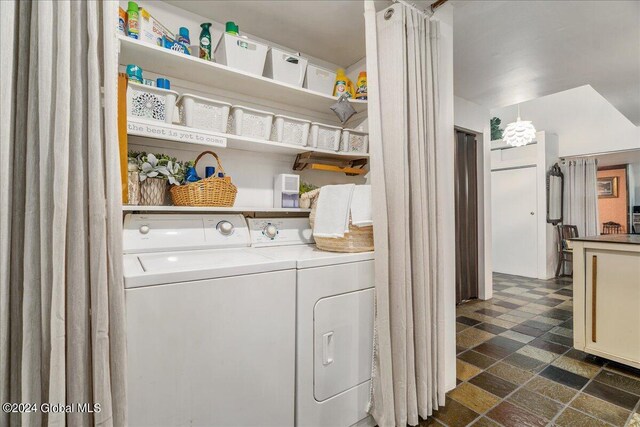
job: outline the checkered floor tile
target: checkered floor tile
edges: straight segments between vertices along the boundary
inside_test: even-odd
[[[501,426],[505,427],[536,426],[625,426],[640,427],[640,370],[635,369],[589,355],[572,348],[572,286],[570,277],[545,281],[501,274],[494,274],[494,297],[487,301],[472,301],[459,305],[457,309],[457,387],[448,393],[445,406],[420,424],[426,426]]]

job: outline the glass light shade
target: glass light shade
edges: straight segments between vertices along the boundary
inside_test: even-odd
[[[503,133],[503,140],[508,144],[515,147],[523,146],[532,142],[535,138],[536,131],[531,121],[522,121],[519,116],[517,120],[518,121],[508,124]]]

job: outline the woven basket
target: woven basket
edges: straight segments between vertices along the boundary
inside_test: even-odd
[[[179,206],[198,206],[221,207],[233,207],[237,192],[237,187],[231,183],[231,177],[226,176],[223,178],[212,176],[193,183],[172,186],[170,190],[171,197],[174,205]],[[217,162],[218,166],[217,170],[224,173],[224,169],[217,154],[211,151],[204,151],[196,158],[194,166],[197,166],[199,160],[206,154],[210,154],[214,156]]]
[[[332,252],[345,252],[350,253],[374,251],[373,230],[373,226],[358,227],[351,224],[351,217],[349,220],[349,232],[345,234],[343,238],[327,238],[314,236],[315,243],[319,249]],[[312,230],[313,229],[317,205],[317,201],[320,189],[304,193],[301,197],[310,198],[312,209],[309,218]]]

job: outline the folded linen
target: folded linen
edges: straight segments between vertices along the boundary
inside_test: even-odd
[[[372,214],[372,210],[371,185],[357,185],[354,190],[351,202],[351,206],[350,210],[351,214],[351,221],[352,225],[359,227],[369,226],[373,225]]]
[[[346,184],[344,185],[329,185],[321,187],[316,208],[313,234],[318,237],[335,238],[340,238],[344,237],[344,233],[349,231],[349,220],[350,208],[355,185],[353,184]]]

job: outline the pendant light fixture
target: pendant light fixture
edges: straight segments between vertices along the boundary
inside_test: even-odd
[[[520,108],[518,103],[518,116],[516,122],[508,124],[503,133],[503,140],[509,145],[516,147],[524,146],[530,143],[534,140],[536,133],[535,127],[533,126],[531,121],[522,121],[520,117]]]

